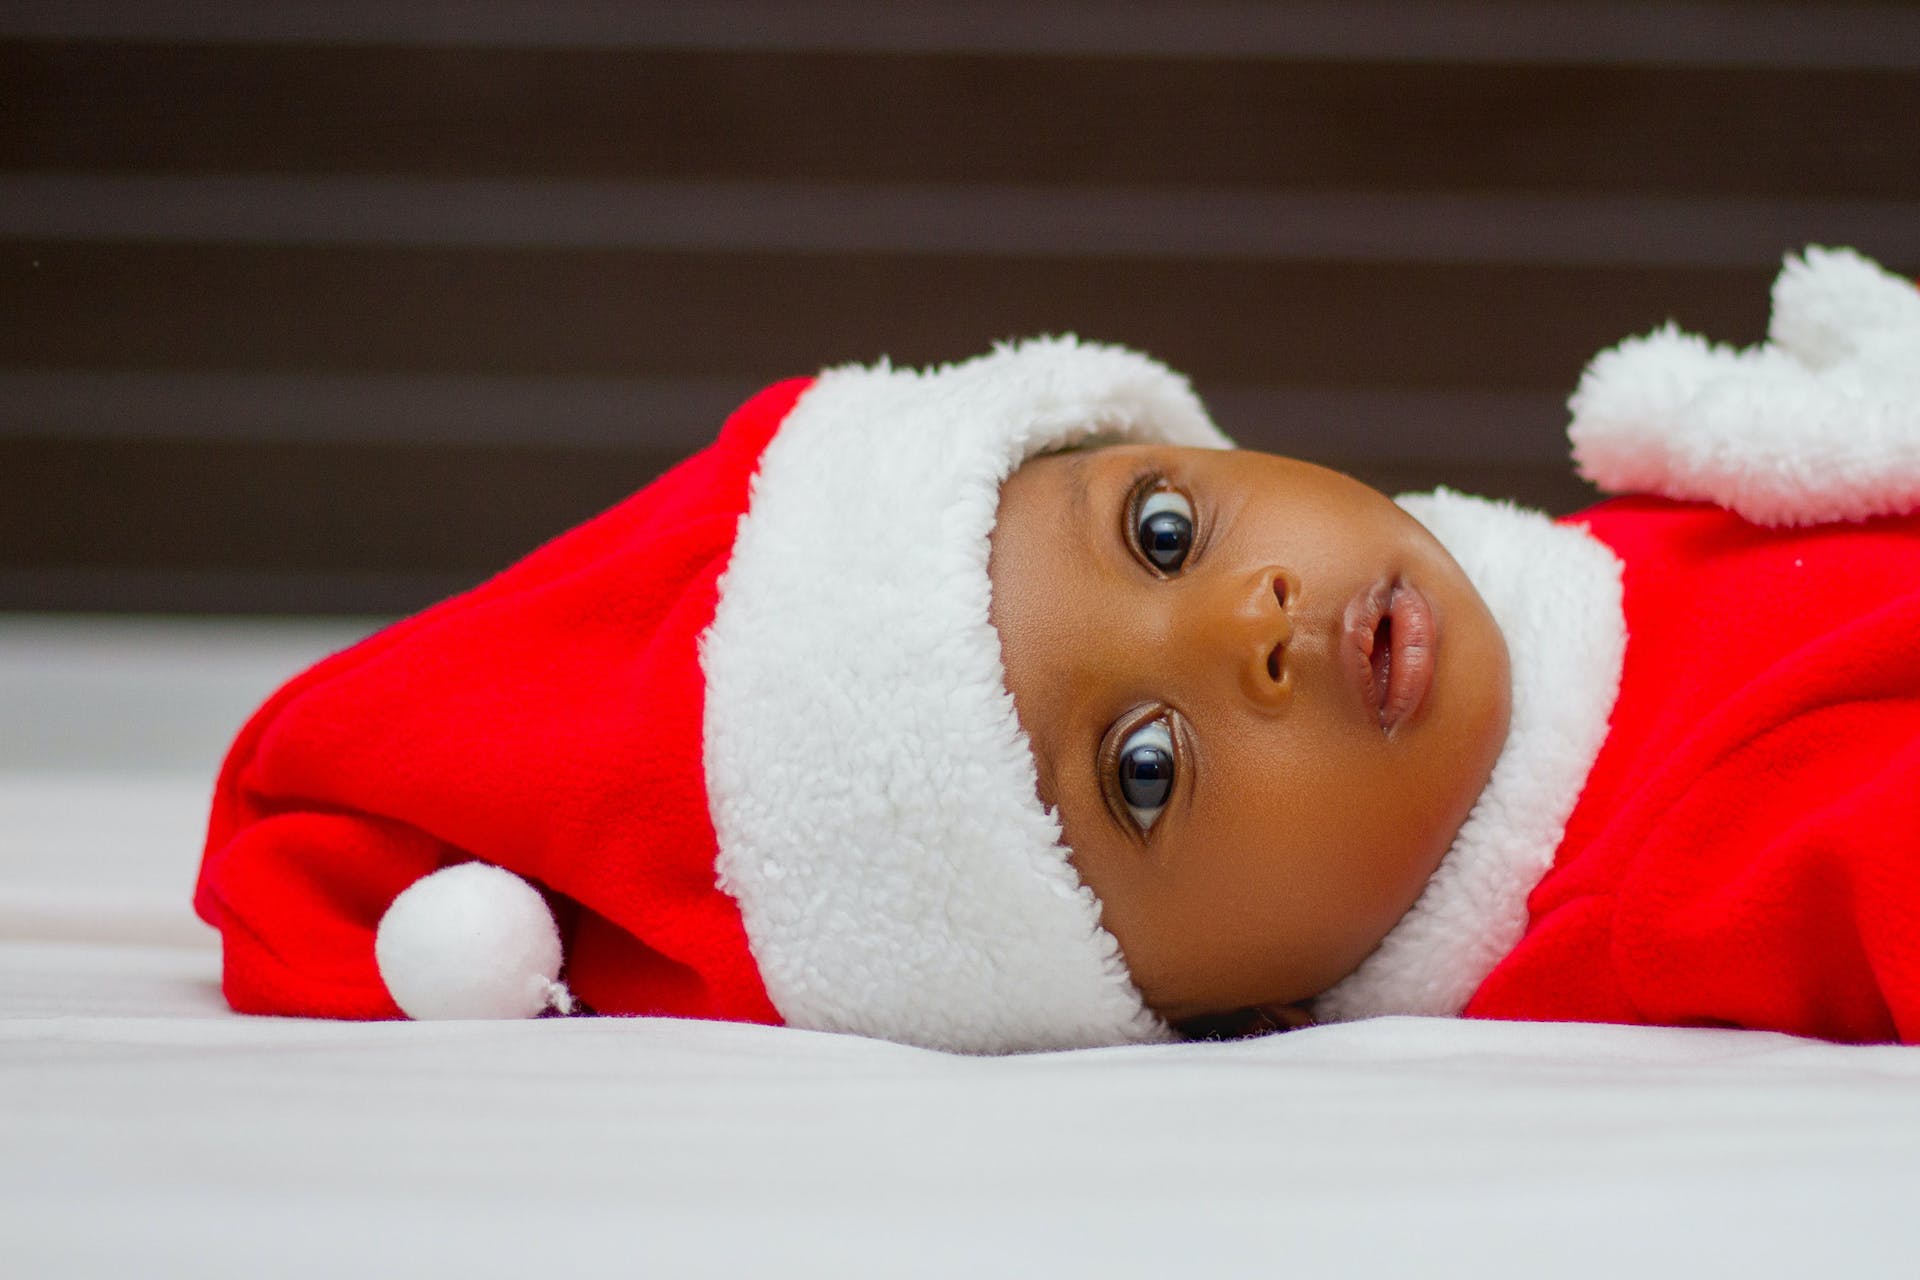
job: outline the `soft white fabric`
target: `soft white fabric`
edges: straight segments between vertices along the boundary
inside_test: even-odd
[[[539,891],[512,871],[485,863],[469,862],[446,867],[412,883],[397,896],[383,915],[376,932],[375,955],[382,982],[396,1005],[412,1019],[530,1018],[551,1008],[570,1013],[572,996],[558,979],[562,963],[562,946],[554,916]]]
[[[737,899],[759,971],[774,1005],[791,1026],[852,1031],[938,1048],[991,1052],[1161,1040],[1170,1032],[1142,1003],[1092,895],[1069,862],[1056,819],[1038,802],[1035,764],[1006,689],[998,640],[989,620],[988,555],[1002,481],[1029,455],[1095,438],[1225,447],[1183,378],[1132,351],[1057,337],[1005,346],[974,360],[925,372],[858,365],[827,371],[797,403],[764,453],[701,654],[707,689],[705,758],[721,885]]]
[[[1154,1045],[1009,1058],[958,1057],[848,1036],[650,1019],[358,1024],[233,1016],[219,999],[217,941],[187,911],[212,775],[227,737],[281,678],[353,636],[232,622],[28,620],[0,618],[0,1273],[67,1280],[395,1275],[423,1280],[625,1275],[686,1277],[1315,1276],[1523,1277],[1905,1275],[1920,1244],[1920,1049],[1839,1047],[1757,1033],[1387,1018],[1232,1045]],[[139,753],[128,748],[127,706],[141,707]]]
[[[1859,519],[1920,508],[1920,289],[1851,251],[1811,248],[1801,257],[1788,259],[1774,286],[1769,341],[1743,350],[1715,344],[1670,325],[1598,355],[1570,401],[1574,455],[1582,474],[1609,493],[1647,493],[1718,503],[1759,524],[1792,525]]]
[[[1398,500],[1448,548],[1486,602],[1507,642],[1513,676],[1510,731],[1487,784],[1443,862],[1414,906],[1360,967],[1313,1002],[1316,1020],[1337,1021],[1391,1014],[1454,1015],[1526,930],[1526,898],[1547,871],[1601,744],[1618,691],[1626,641],[1620,563],[1610,550],[1579,527],[1556,525],[1542,513],[1442,489]]]

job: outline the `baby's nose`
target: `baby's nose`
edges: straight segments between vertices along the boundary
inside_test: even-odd
[[[1288,605],[1298,597],[1298,580],[1286,569],[1268,565],[1256,571],[1240,589],[1240,601],[1233,615],[1230,659],[1236,667],[1246,695],[1258,705],[1275,709],[1285,704],[1292,692],[1292,681],[1287,662],[1287,648],[1295,635]]]

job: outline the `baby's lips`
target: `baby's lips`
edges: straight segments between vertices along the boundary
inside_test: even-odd
[[[1382,729],[1390,735],[1413,716],[1422,704],[1432,684],[1437,653],[1437,620],[1431,604],[1418,588],[1398,583],[1392,590],[1389,604],[1391,653],[1389,677],[1381,708]]]
[[[1394,579],[1383,579],[1360,592],[1343,612],[1343,657],[1363,712],[1389,737],[1419,709],[1432,683],[1437,639],[1437,622],[1430,602],[1419,589]],[[1383,641],[1388,647],[1385,652],[1376,652]]]
[[[1363,589],[1347,606],[1342,616],[1342,642],[1340,647],[1350,681],[1367,716],[1377,723],[1381,717],[1385,691],[1375,676],[1373,668],[1374,649],[1380,620],[1386,616],[1392,592],[1392,582],[1382,581]]]

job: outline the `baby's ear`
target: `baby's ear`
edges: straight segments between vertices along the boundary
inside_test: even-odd
[[[1200,1015],[1173,1024],[1176,1031],[1188,1040],[1231,1040],[1258,1037],[1298,1029],[1312,1024],[1313,1020],[1306,1003],[1286,1004],[1272,1003],[1218,1014]]]

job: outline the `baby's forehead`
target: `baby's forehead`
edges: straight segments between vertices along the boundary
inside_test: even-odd
[[[1235,460],[1279,456],[1238,449],[1187,446],[1137,440],[1111,434],[1094,434],[1067,445],[1037,452],[1025,458],[1001,486],[1001,506],[1005,506],[1008,485],[1018,480],[1022,485],[1041,485],[1057,491],[1055,499],[1074,515],[1093,515],[1091,500],[1096,481],[1112,478],[1110,467],[1123,470],[1130,464],[1137,465],[1142,475],[1150,477],[1157,466],[1170,484],[1201,478],[1222,466],[1231,466]],[[1052,532],[1057,536],[1070,535],[1084,526],[1075,521],[1062,519]]]
[[[1173,461],[1185,455],[1214,452],[1134,440],[1107,434],[1096,434],[1066,445],[1037,452],[1024,459],[1008,479],[1040,473],[1058,477],[1057,482],[1071,488],[1083,488],[1090,484],[1093,474],[1109,463],[1121,465],[1122,458],[1157,458]]]

